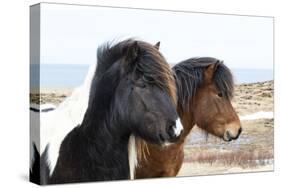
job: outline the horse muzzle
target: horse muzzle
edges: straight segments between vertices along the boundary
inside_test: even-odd
[[[223,136],[223,140],[229,142],[233,140],[234,140],[238,139],[242,131],[242,130],[241,126],[235,134],[235,132],[230,130],[226,130]]]
[[[173,142],[177,140],[177,139],[181,134],[183,130],[183,127],[179,119],[177,120],[176,121],[169,124],[167,128],[168,141]]]

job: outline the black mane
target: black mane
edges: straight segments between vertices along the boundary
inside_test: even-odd
[[[136,68],[134,71],[143,75],[144,81],[157,86],[168,92],[172,99],[176,102],[177,96],[175,92],[174,83],[174,76],[169,66],[166,62],[165,58],[159,53],[157,49],[150,45],[146,43],[141,41],[137,41],[141,49],[141,53],[140,58],[142,58],[142,61],[137,61]],[[97,51],[97,64],[94,81],[92,81],[90,97],[89,102],[89,106],[93,99],[94,95],[93,94],[95,91],[97,81],[106,73],[108,69],[124,56],[128,49],[136,40],[132,39],[127,39],[127,40],[120,42],[116,44],[113,42],[108,42],[99,47]]]
[[[231,72],[229,68],[224,65],[223,61],[210,57],[202,57],[198,58],[192,58],[181,62],[175,65],[173,69],[176,75],[177,82],[178,96],[178,103],[182,110],[189,109],[191,104],[190,103],[193,97],[196,92],[196,89],[202,85],[204,81],[204,71],[206,67],[212,64],[217,64],[217,66],[213,78],[218,90],[222,93],[223,97],[230,99],[233,97],[234,87],[233,77]]]

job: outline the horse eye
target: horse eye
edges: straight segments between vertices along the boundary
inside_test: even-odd
[[[145,88],[146,86],[146,84],[144,83],[135,83],[135,86],[141,88]]]
[[[219,95],[217,96],[222,97],[223,96],[221,92],[217,94]]]
[[[148,82],[152,82],[153,80],[153,78],[152,77],[143,75],[143,80]]]

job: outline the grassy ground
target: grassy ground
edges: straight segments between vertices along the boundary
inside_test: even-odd
[[[243,132],[237,141],[225,142],[211,135],[207,135],[195,126],[191,133],[188,137],[186,142],[184,163],[178,176],[202,175],[211,174],[218,174],[244,172],[261,171],[266,171],[273,170],[273,153],[274,145],[273,141],[274,131],[274,119],[257,119],[259,120],[242,121]],[[235,95],[233,101],[233,105],[238,114],[241,115],[249,114],[261,111],[273,111],[273,81],[258,83],[237,85],[235,88]],[[41,95],[34,93],[30,94],[30,102],[37,103],[52,103],[57,105],[71,94],[71,89],[41,89]]]

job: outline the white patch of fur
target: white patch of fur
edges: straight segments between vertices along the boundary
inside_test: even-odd
[[[63,101],[54,111],[46,112],[40,114],[40,155],[43,153],[47,145],[49,144],[48,158],[50,167],[50,175],[52,174],[56,164],[58,158],[60,146],[62,142],[65,137],[71,130],[77,126],[82,123],[84,116],[88,106],[89,96],[91,84],[95,71],[96,66],[94,63],[90,68],[83,84],[83,85],[75,89],[70,96]]]
[[[44,110],[45,109],[55,109],[58,107],[53,104],[47,103],[48,104],[44,104],[40,105],[40,111]]]
[[[130,171],[130,178],[131,180],[135,178],[135,169],[138,164],[137,157],[137,149],[135,137],[136,136],[132,135],[129,137],[128,150],[129,165]]]
[[[57,106],[53,104],[47,103],[48,104],[44,104],[40,105],[41,110],[43,108],[56,108]]]
[[[176,136],[179,136],[183,130],[183,127],[179,118],[178,120],[177,118],[176,122],[176,126],[174,128],[174,132]],[[174,143],[168,142],[164,142],[163,145],[165,147],[167,147],[173,144]]]
[[[183,127],[181,123],[180,119],[177,119],[176,121],[176,125],[174,129],[175,135],[178,136],[180,135],[183,130]]]
[[[174,143],[168,142],[164,142],[163,146],[166,147],[167,147],[173,144]]]
[[[53,104],[49,103],[38,105],[40,104],[31,103],[30,106],[30,108],[36,109],[41,112],[42,111],[48,109],[55,109],[58,107]],[[35,115],[31,116],[34,117],[34,116]],[[32,110],[31,112],[33,112]],[[37,113],[36,111],[35,113]]]

